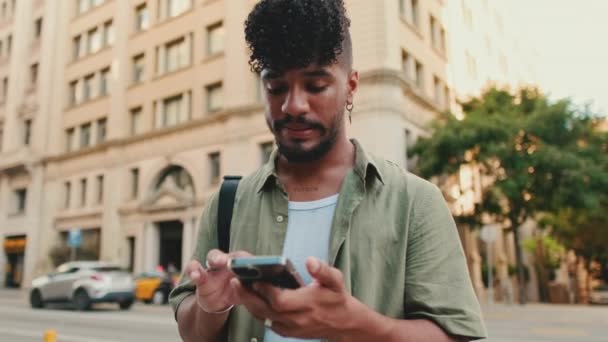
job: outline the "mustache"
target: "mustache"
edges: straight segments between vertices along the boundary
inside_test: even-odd
[[[318,122],[306,119],[304,116],[300,116],[294,117],[286,114],[285,118],[281,119],[274,120],[272,121],[275,132],[277,132],[285,128],[286,125],[294,123],[304,125],[311,129],[315,129],[325,133],[326,129],[323,125]]]

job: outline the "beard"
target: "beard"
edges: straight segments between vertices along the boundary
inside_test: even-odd
[[[271,129],[275,136],[275,140],[278,148],[278,152],[289,162],[294,163],[307,163],[317,161],[327,154],[336,143],[339,132],[339,128],[343,118],[343,113],[338,113],[335,117],[335,119],[329,127],[325,127],[321,123],[309,120],[302,116],[295,117],[288,115],[283,119],[272,121]],[[281,132],[289,123],[294,123],[306,125],[311,129],[318,130],[321,140],[313,146],[308,148],[304,147],[306,140],[294,139],[290,139],[290,143],[288,144],[281,141]]]

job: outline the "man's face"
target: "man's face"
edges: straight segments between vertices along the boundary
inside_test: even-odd
[[[358,77],[355,73],[350,74],[337,63],[323,67],[312,65],[306,68],[290,70],[280,73],[269,70],[262,70],[261,77],[265,88],[266,104],[266,122],[273,133],[280,152],[289,162],[311,162],[319,159],[327,153],[335,143],[339,135],[344,133],[344,114],[347,97],[352,96]]]

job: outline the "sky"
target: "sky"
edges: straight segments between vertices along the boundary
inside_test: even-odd
[[[608,18],[608,0],[489,0],[493,1],[503,1],[511,6],[509,18],[504,19],[511,21],[509,27],[515,30],[521,42],[530,52],[535,50],[536,58],[535,68],[539,86],[553,98],[570,97],[576,103],[581,105],[591,102],[592,109],[608,117]]]

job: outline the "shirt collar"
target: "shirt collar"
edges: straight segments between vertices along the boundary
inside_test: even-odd
[[[373,176],[378,179],[383,185],[384,183],[382,175],[378,167],[372,157],[367,153],[356,139],[350,139],[355,148],[355,163],[353,169],[356,175],[359,177],[363,184],[366,184],[370,176]],[[258,183],[255,190],[259,193],[272,183],[277,184],[278,177],[276,171],[276,158],[278,154],[278,150],[274,148],[267,163],[262,166]]]

